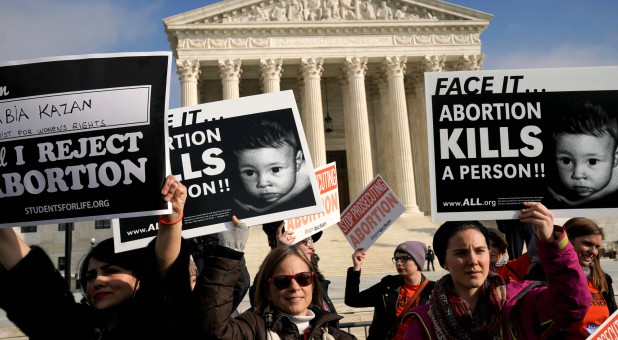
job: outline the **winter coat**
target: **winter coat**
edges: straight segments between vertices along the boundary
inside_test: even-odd
[[[188,266],[189,256],[188,246],[182,245],[181,254],[163,279],[156,270],[156,259],[154,253],[154,241],[147,249],[147,254],[152,254],[144,275],[140,281],[140,288],[132,300],[119,307],[117,326],[112,332],[105,331],[107,318],[104,312],[95,309],[84,302],[76,302],[65,280],[44,251],[36,246],[14,267],[0,276],[0,307],[5,310],[9,319],[25,334],[31,339],[66,339],[87,340],[176,338],[184,330],[182,318],[174,318],[187,306],[181,306],[182,302],[188,302],[190,291]]]
[[[555,227],[562,234],[552,243],[538,242],[538,255],[549,280],[549,286],[544,286],[538,281],[524,281],[512,282],[506,285],[507,294],[505,303],[502,310],[502,323],[499,336],[503,339],[538,339],[543,335],[551,334],[569,325],[582,319],[586,314],[591,298],[586,278],[581,268],[575,251],[570,243],[563,228]],[[428,314],[430,305],[417,306],[413,311],[413,319],[403,339],[437,339],[435,330]]]
[[[298,334],[298,329],[286,315],[273,311],[271,326],[268,327],[265,316],[256,314],[251,309],[234,318],[231,317],[233,298],[233,288],[240,275],[240,271],[243,265],[242,253],[219,245],[214,256],[208,258],[194,290],[194,304],[193,308],[196,321],[198,338],[202,337],[217,339],[246,339],[269,340],[278,338],[285,339],[304,339],[302,334]],[[343,318],[341,316],[324,311],[316,306],[311,308],[315,315],[314,319],[310,323],[310,330],[309,339],[321,339],[356,339],[355,337],[335,327],[335,322]]]
[[[374,307],[373,320],[369,329],[368,340],[375,339],[386,339],[388,333],[394,326],[397,319],[396,312],[398,299],[401,288],[404,283],[404,279],[399,275],[391,275],[383,277],[380,282],[359,293],[360,277],[361,271],[355,271],[350,267],[347,272],[345,295],[345,304],[351,307]],[[421,293],[419,304],[426,304],[428,301],[435,282],[430,280]],[[421,282],[427,278],[422,274]]]

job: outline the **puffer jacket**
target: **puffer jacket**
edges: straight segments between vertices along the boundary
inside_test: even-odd
[[[310,323],[311,333],[305,338],[302,334],[298,334],[298,329],[287,316],[274,311],[272,318],[272,326],[267,325],[267,317],[254,313],[251,309],[234,318],[231,317],[233,298],[233,288],[240,275],[240,271],[243,265],[243,253],[219,245],[213,256],[206,259],[202,273],[199,278],[193,293],[194,297],[193,313],[196,318],[194,322],[197,327],[196,334],[200,337],[222,339],[245,339],[270,340],[279,338],[283,339],[340,339],[344,340],[357,338],[347,333],[337,329],[335,323],[343,317],[322,310],[316,307],[311,308],[315,315],[314,319]]]
[[[512,282],[506,285],[507,294],[505,303],[502,309],[502,324],[498,336],[502,339],[524,339],[531,340],[543,338],[558,331],[567,326],[582,319],[586,314],[591,301],[591,297],[585,276],[578,261],[577,255],[563,228],[556,226],[555,230],[561,234],[556,241],[550,243],[538,242],[538,255],[548,278],[549,286],[544,286],[538,281],[525,281]],[[417,339],[437,339],[436,332],[429,316],[430,305],[422,305],[412,310],[412,321],[404,338],[408,340]]]
[[[382,278],[380,282],[361,292],[359,290],[361,271],[354,271],[351,266],[347,271],[344,303],[351,307],[374,307],[373,320],[369,329],[368,340],[377,339],[388,339],[387,335],[394,326],[397,317],[396,312],[399,294],[404,282],[403,278],[399,275],[389,275]],[[435,282],[430,280],[421,293],[420,297],[419,304],[426,304],[428,301]],[[421,282],[427,278],[423,275],[421,275]]]

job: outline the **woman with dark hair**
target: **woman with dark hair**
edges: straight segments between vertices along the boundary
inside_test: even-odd
[[[538,254],[549,279],[549,286],[542,286],[536,281],[522,281],[506,284],[500,276],[489,271],[489,232],[479,221],[445,222],[435,233],[433,243],[439,262],[449,273],[436,282],[429,304],[416,307],[413,311],[412,320],[404,339],[537,339],[552,334],[566,326],[582,319],[585,315],[591,300],[586,283],[586,279],[580,267],[573,247],[569,242],[564,228],[553,225],[553,214],[539,202],[525,202],[520,214],[520,221],[532,223],[538,242]]]
[[[278,246],[285,246],[294,244],[305,253],[307,257],[313,264],[316,274],[316,279],[318,283],[317,287],[321,290],[322,299],[324,303],[322,306],[324,310],[333,313],[337,313],[335,306],[328,294],[328,289],[331,281],[326,279],[324,275],[320,271],[318,265],[320,259],[317,253],[315,244],[321,237],[324,232],[320,231],[296,243],[296,237],[293,231],[285,230],[285,221],[277,221],[263,224],[263,230],[267,235],[269,245],[272,250]],[[250,302],[253,307],[253,295],[250,290]]]
[[[159,218],[159,227],[156,240],[145,249],[116,253],[112,238],[99,243],[86,257],[80,270],[80,283],[86,295],[82,303],[76,302],[64,279],[56,269],[51,260],[43,250],[36,246],[29,247],[11,228],[0,228],[0,256],[7,269],[0,279],[0,305],[7,313],[8,318],[31,339],[139,339],[170,338],[179,335],[183,328],[177,327],[182,320],[176,318],[175,308],[181,308],[180,302],[189,296],[188,251],[181,247],[182,219],[187,190],[172,176],[168,176],[161,191],[164,200],[172,204],[172,212]]]
[[[576,252],[579,263],[587,277],[587,286],[592,297],[591,303],[586,315],[582,320],[571,325],[556,335],[555,339],[585,339],[612,314],[617,310],[611,277],[603,271],[598,255],[604,236],[603,232],[595,222],[587,218],[577,217],[569,220],[564,224],[568,237]],[[527,279],[546,281],[539,264],[536,264]]]
[[[201,328],[197,331],[207,338],[230,339],[355,339],[355,337],[336,328],[335,322],[343,317],[324,311],[321,307],[323,302],[320,289],[316,288],[315,268],[305,254],[296,246],[276,246],[266,257],[260,267],[255,280],[254,307],[235,318],[231,317],[234,284],[238,280],[243,263],[242,259],[244,244],[230,248],[222,246],[217,248],[214,256],[207,259],[205,267],[193,293],[196,297],[194,314],[200,319],[195,322]],[[235,217],[232,219],[238,228],[248,228]]]

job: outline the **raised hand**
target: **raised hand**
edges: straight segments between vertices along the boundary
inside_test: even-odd
[[[249,232],[248,227],[245,223],[240,220],[235,216],[232,216],[232,222],[234,223],[234,227],[232,229],[221,232],[218,232],[219,244],[228,248],[241,252],[243,252],[247,241],[249,236]]]
[[[288,230],[284,232],[283,229],[285,226],[285,222],[283,221],[278,228],[276,234],[277,244],[280,245],[290,245],[295,243],[296,238],[293,231]]]
[[[363,250],[363,248],[358,248],[352,255],[353,266],[353,270],[355,271],[359,271],[361,269],[363,261],[364,261],[366,254]]]
[[[538,240],[545,242],[552,242],[554,239],[553,230],[554,232],[554,219],[553,215],[549,209],[539,202],[523,202],[526,208],[522,209],[519,218],[522,223],[531,223],[534,232]]]
[[[177,221],[181,222],[183,216],[184,208],[185,203],[187,195],[187,190],[185,186],[176,180],[176,178],[172,175],[167,176],[161,192],[162,195],[165,202],[171,202],[172,206],[172,213],[165,216],[162,216],[168,223]]]

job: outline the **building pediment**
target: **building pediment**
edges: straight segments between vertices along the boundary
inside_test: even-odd
[[[338,22],[354,22],[359,25],[361,21],[401,21],[412,22],[474,20],[488,21],[492,15],[438,0],[418,0],[414,1],[402,0],[270,0],[263,1],[225,0],[218,3],[164,19],[165,25],[169,27],[173,26],[198,27],[211,24],[252,24],[256,25],[289,24],[324,24]]]
[[[382,56],[387,49],[396,54],[422,56],[437,49],[444,54],[451,54],[454,50],[467,54],[479,54],[481,45],[480,34],[488,25],[492,15],[439,0],[227,0],[173,16],[163,20],[170,45],[177,58],[199,58],[202,63],[214,63],[217,58],[240,58],[255,55],[257,48],[264,57],[294,58],[300,55],[319,54],[332,60],[358,53],[360,47],[364,55],[371,58]]]

